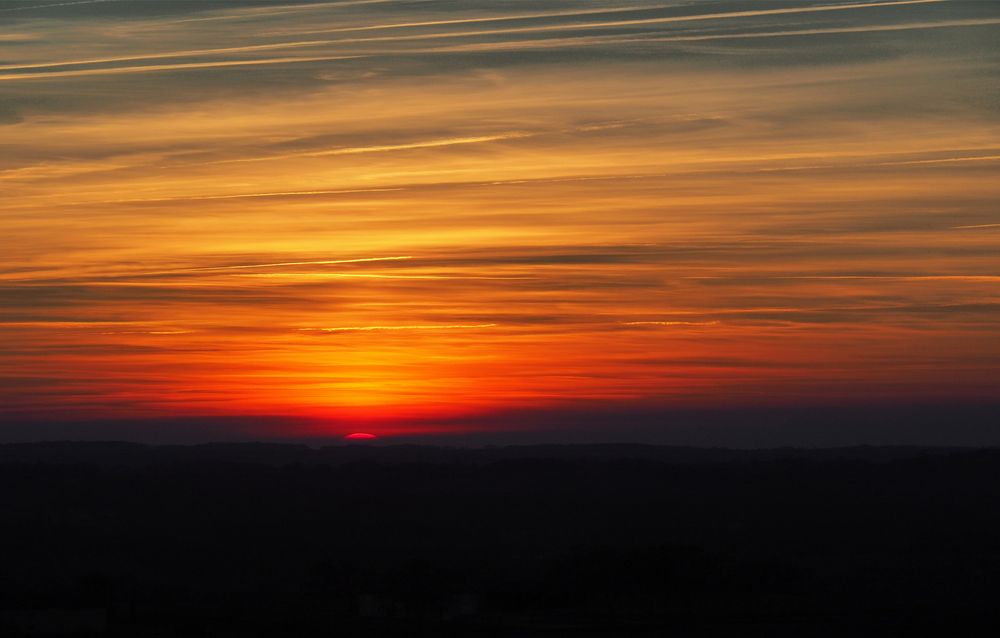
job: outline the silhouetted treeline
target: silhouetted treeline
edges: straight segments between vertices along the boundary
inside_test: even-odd
[[[299,446],[233,445],[155,448],[125,444],[42,444],[0,447],[0,542],[0,631],[31,636],[56,631],[126,636],[611,635],[890,635],[896,632],[970,635],[974,626],[997,626],[996,596],[1000,589],[1000,452],[889,448],[750,452],[631,446],[565,446],[463,450],[345,446],[315,450]]]

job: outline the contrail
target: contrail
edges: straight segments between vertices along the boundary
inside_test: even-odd
[[[948,0],[899,0],[845,5],[826,5],[806,7],[740,11],[720,13],[607,21],[603,22],[536,26],[502,29],[393,36],[384,36],[365,38],[352,38],[335,40],[339,44],[387,41],[401,41],[468,37],[488,35],[500,35],[524,33],[620,27],[740,18],[836,11],[869,8],[902,6],[920,4],[940,3]]]
[[[26,64],[0,65],[0,70],[23,70],[40,68],[123,62],[182,57],[236,53],[276,49],[310,47],[328,44],[330,40],[321,40],[317,41],[306,41],[219,48],[187,50],[125,56],[97,58],[78,60],[68,60]]]
[[[223,266],[193,268],[183,269],[170,272],[201,272],[227,270],[264,268],[306,265],[324,265],[391,261],[412,260],[414,256],[389,256],[387,257],[378,257],[332,260],[324,260],[281,262],[254,264],[246,264]]]
[[[626,126],[626,123],[612,122],[614,123],[564,128],[545,132],[514,131],[489,135],[433,139],[407,143],[352,147],[346,147],[329,150],[313,151],[221,160],[207,162],[211,164],[246,163],[305,157],[316,157],[411,150],[493,142],[536,137],[550,133],[566,133],[599,131]]]
[[[408,256],[394,256],[328,260],[314,260],[245,264],[237,264],[233,265],[200,267],[138,272],[126,272],[112,277],[144,277],[178,275],[189,273],[199,273],[222,272],[236,270],[250,270],[255,269],[310,265],[333,265],[410,260],[415,257]],[[36,279],[16,279],[12,282],[40,281]],[[264,276],[259,274],[245,276]],[[138,285],[150,285],[144,282]],[[131,286],[130,282],[124,283]]]
[[[633,321],[631,322],[622,322],[621,325],[636,326],[702,326],[719,325],[719,321],[698,322],[686,321]]]
[[[980,282],[1000,282],[1000,275],[780,275],[747,275],[745,278],[773,280],[825,280],[836,281],[843,280],[847,281],[854,280],[918,281],[957,281]],[[724,275],[714,276],[688,276],[683,279],[696,280],[728,280],[734,277]],[[735,278],[744,278],[737,275]]]
[[[346,147],[328,150],[312,151],[220,160],[206,162],[210,164],[247,163],[309,157],[318,157],[412,150],[474,144],[480,144],[501,141],[537,137],[545,133],[539,132],[513,131],[498,134],[435,139],[407,143],[353,147]],[[551,132],[564,132],[604,130],[613,126],[591,126],[566,129]]]
[[[1000,275],[814,275],[792,276],[765,276],[761,278],[768,279],[801,280],[886,280],[909,281],[959,281],[982,282],[1000,282]]]
[[[245,163],[307,157],[318,157],[386,152],[405,150],[414,150],[461,145],[486,143],[511,139],[519,139],[538,136],[538,133],[520,132],[515,131],[501,134],[437,139],[398,144],[379,145],[356,147],[346,147],[329,150],[313,151],[275,155],[219,160],[207,163],[216,164]],[[372,189],[373,190],[400,190],[399,188],[393,189]]]
[[[93,4],[109,2],[115,2],[128,1],[126,0],[78,0],[78,1],[58,3],[4,9],[0,9],[0,12],[11,12],[58,7]]]
[[[983,156],[961,157],[945,158],[921,160],[914,160],[878,163],[869,165],[878,166],[916,165],[925,164],[958,163],[967,162],[986,162],[1000,160],[1000,155],[994,155],[990,156]]]
[[[599,28],[787,14],[942,2],[946,0],[898,0],[893,1],[848,5],[827,5],[810,7],[788,8],[611,21],[596,23],[569,24],[451,33],[439,33],[332,40],[301,41],[209,49],[187,50],[125,56],[11,65],[0,65],[0,70],[18,70],[146,60],[246,52],[364,42],[433,39],[589,28]],[[343,59],[357,56],[342,56],[338,58],[285,58],[266,60],[187,63],[104,69],[53,71],[32,74],[0,76],[0,81],[31,77],[40,78],[121,73],[261,64],[298,61],[303,62],[325,59]],[[720,34],[681,36],[661,39],[645,38],[621,41],[689,41],[773,37],[814,34],[914,29],[998,23],[994,20],[973,21],[969,20],[938,24],[928,23],[917,25],[893,25],[885,27],[856,27],[748,34]],[[641,7],[629,7],[576,12],[559,12],[506,16],[351,27],[339,29],[297,32],[301,34],[389,29],[396,28],[504,21],[566,15],[583,15],[636,10]],[[121,0],[86,0],[79,2],[45,5],[41,6],[61,6]],[[619,41],[611,37],[595,38],[594,43]],[[531,46],[531,43],[512,43],[510,46]],[[471,45],[487,48],[491,45]],[[21,10],[26,7],[6,11]]]
[[[296,273],[254,273],[239,275],[243,277],[285,279],[305,278],[322,279],[336,279],[340,278],[351,279],[421,280],[489,280],[493,281],[526,280],[531,280],[533,277],[505,276],[451,275],[393,275],[362,273],[338,273],[316,272]]]
[[[180,201],[226,200],[231,199],[260,198],[327,195],[346,194],[391,192],[405,190],[404,186],[385,188],[351,189],[300,191],[287,191],[218,195],[199,195],[158,198],[146,198],[113,200],[94,202],[82,202],[85,203],[148,203]]]
[[[534,134],[522,132],[514,132],[494,135],[452,138],[402,144],[370,146],[366,147],[354,147],[307,153],[301,154],[307,156],[318,156],[352,154],[357,154],[438,147],[455,145],[472,144],[530,137]]]
[[[93,69],[0,75],[0,81],[9,81],[67,77],[137,73],[193,69],[285,64],[352,59],[362,56],[324,56],[322,57],[291,57],[233,61],[186,63],[128,67],[115,67],[103,69]]]
[[[346,0],[348,1],[329,3],[330,2],[310,3],[284,6],[278,9],[244,7],[232,10],[226,14],[201,17],[159,21],[156,26],[168,24],[177,24],[184,23],[252,19],[266,16],[283,15],[302,11],[330,9],[360,5],[379,4],[398,2],[400,0]],[[429,2],[433,0],[411,0],[411,2]]]
[[[368,326],[341,327],[327,328],[299,328],[298,331],[335,332],[364,331],[389,331],[412,330],[433,330],[456,329],[473,329],[494,327],[498,325],[494,323],[488,323],[486,324],[462,324],[440,325],[424,325]]]
[[[383,24],[302,31],[294,31],[274,32],[269,35],[301,35],[348,32],[383,30],[431,26],[443,26],[459,24],[471,24],[508,21],[527,20],[554,17],[567,17],[616,13],[624,13],[634,11],[649,11],[674,7],[674,5],[631,6],[588,10],[579,10],[544,12],[528,14],[484,17],[416,22]]]
[[[1000,24],[1000,19],[971,19],[926,23],[917,23],[816,29],[735,34],[714,34],[668,37],[639,38],[627,40],[631,42],[642,42],[653,41],[658,42],[739,39],[766,38],[811,35],[877,32],[911,30],[919,30],[971,26],[983,26]]]
[[[840,27],[816,29],[745,33],[712,34],[656,37],[591,36],[547,38],[525,41],[477,43],[430,49],[425,51],[441,53],[469,51],[492,51],[518,49],[541,48],[578,47],[584,46],[617,44],[712,41],[788,37],[817,35],[898,31],[985,26],[1000,24],[1000,19],[970,19],[927,23],[916,23],[851,27]]]
[[[97,333],[101,335],[167,335],[188,334],[192,331],[184,331],[178,330],[176,331],[127,331],[103,332]]]

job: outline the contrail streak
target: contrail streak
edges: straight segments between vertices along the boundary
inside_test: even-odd
[[[635,11],[649,11],[668,8],[676,5],[633,6],[586,10],[544,12],[528,14],[429,21],[372,25],[300,31],[275,32],[271,35],[306,35],[315,34],[382,30],[434,26],[443,26],[459,24],[470,24],[537,19],[553,17],[567,17],[616,13],[623,13]]]
[[[402,150],[430,148],[457,145],[481,143],[529,137],[534,134],[522,132],[515,132],[493,135],[452,138],[402,144],[344,148],[327,151],[312,152],[301,154],[307,156],[320,156],[333,155],[356,154]]]
[[[330,40],[321,40],[317,41],[305,41],[218,48],[187,50],[125,56],[56,61],[25,64],[0,65],[0,70],[21,70],[65,66],[74,66],[159,59],[247,52],[278,49],[308,47],[329,44]]]
[[[323,56],[321,57],[291,57],[248,60],[170,64],[126,67],[115,67],[103,69],[91,69],[0,75],[0,81],[9,81],[69,77],[138,73],[194,69],[286,64],[353,59],[361,56]]]
[[[263,263],[259,264],[246,264],[223,266],[181,269],[173,272],[200,272],[263,268],[308,265],[321,265],[342,264],[410,260],[414,258],[413,256],[390,256],[386,257],[378,257],[332,260],[321,260]]]
[[[309,272],[305,273],[255,273],[239,275],[243,277],[288,279],[303,278],[323,279],[321,278],[335,279],[340,278],[406,280],[498,280],[504,281],[509,280],[528,280],[532,277],[507,276],[443,275],[393,275],[362,273],[342,273]]]
[[[163,198],[150,198],[111,200],[96,202],[84,202],[87,203],[148,203],[180,201],[226,200],[231,199],[260,198],[329,195],[364,193],[370,193],[391,192],[405,190],[405,187],[392,187],[389,188],[349,189],[302,191],[286,191],[221,195],[184,196]]]
[[[325,2],[283,6],[279,9],[257,8],[250,8],[246,7],[229,12],[222,15],[216,15],[194,18],[158,21],[154,26],[194,22],[202,22],[251,19],[268,16],[281,15],[311,10],[334,9],[359,5],[382,4],[397,2],[400,0],[346,0],[348,1],[330,3]],[[411,0],[411,2],[428,2],[432,0]]]
[[[421,34],[364,38],[352,38],[336,40],[339,44],[387,41],[400,41],[455,38],[492,35],[604,28],[729,19],[775,15],[783,15],[835,11],[869,8],[901,6],[920,4],[942,3],[948,0],[899,0],[895,1],[845,5],[826,5],[807,7],[755,10],[681,16],[672,16],[653,18],[642,18],[591,23],[552,25],[446,33]]]
[[[100,332],[99,335],[167,335],[188,334],[192,331],[118,331],[116,332]]]
[[[178,275],[188,273],[222,272],[236,270],[250,270],[255,269],[310,265],[333,265],[410,260],[414,258],[413,256],[389,256],[381,257],[329,260],[313,260],[263,263],[187,268],[165,270],[122,273],[111,277],[145,277]],[[100,281],[101,285],[154,285],[147,282],[110,282]],[[4,281],[17,283],[46,281],[43,279],[1,279]],[[249,275],[250,276],[265,276],[259,274]],[[99,277],[96,282],[106,277]]]
[[[526,41],[471,44],[435,48],[430,51],[443,53],[465,51],[490,51],[535,48],[551,48],[617,44],[709,41],[788,37],[850,33],[875,33],[880,32],[985,26],[1000,24],[1000,19],[970,19],[931,23],[920,23],[799,30],[768,32],[715,34],[657,37],[588,36],[551,38]]]
[[[631,322],[621,322],[621,325],[636,326],[700,326],[719,325],[719,321],[698,322],[686,321],[633,321]]]
[[[11,12],[58,7],[93,4],[111,2],[115,2],[128,1],[126,0],[78,0],[78,1],[39,5],[4,9],[0,9],[0,12]]]
[[[909,165],[932,164],[951,163],[974,162],[987,162],[1000,160],[1000,155],[993,155],[991,156],[957,157],[949,158],[945,158],[921,160],[916,160],[876,163],[869,165],[876,166],[890,166]]]
[[[959,281],[982,282],[1000,282],[1000,275],[813,275],[791,276],[771,276],[765,275],[759,278],[765,279],[786,280],[882,280],[905,281]],[[727,279],[727,277],[688,277],[692,279]]]
[[[126,56],[1,65],[0,70],[20,70],[148,60],[309,47],[358,42],[418,40],[588,28],[597,28],[774,15],[941,2],[946,0],[899,0],[851,5],[832,5],[651,18],[565,25],[553,25],[453,33],[440,33],[353,39],[302,41],[218,48],[174,51]],[[593,43],[643,41],[688,41],[775,37],[814,34],[917,29],[994,24],[1000,20],[966,20],[947,23],[910,25],[892,25],[884,27],[856,27],[747,34],[716,34],[623,40],[595,38]],[[43,78],[154,71],[292,62],[317,61],[321,59],[343,59],[357,56],[340,56],[320,58],[282,58],[270,60],[208,62],[97,69],[51,71],[29,74],[10,74],[0,76],[0,81],[30,77]],[[374,30],[410,27],[490,22],[567,15],[583,15],[636,10],[641,7],[630,7],[576,12],[558,12],[496,17],[405,23],[300,32],[296,34]],[[85,4],[118,0],[89,0],[72,4]],[[532,43],[511,43],[505,46],[524,46]],[[490,48],[488,44],[470,46]]]
[[[735,34],[714,34],[668,37],[638,38],[629,39],[628,42],[649,42],[694,41],[740,39],[765,38],[850,33],[883,32],[891,31],[918,30],[972,26],[983,26],[1000,24],[1000,19],[972,19],[948,21],[933,23],[919,23],[833,28]]]
[[[215,164],[246,163],[308,157],[318,157],[412,150],[443,147],[458,145],[475,144],[531,137],[535,137],[538,133],[520,132],[509,132],[500,134],[438,139],[399,144],[365,146],[361,147],[347,147],[329,150],[315,151],[232,159],[220,160],[208,163]],[[393,189],[377,189],[381,190],[395,190]]]
[[[462,324],[440,325],[407,325],[385,326],[380,325],[370,326],[337,327],[331,328],[299,328],[298,331],[333,332],[366,331],[391,331],[414,330],[434,330],[457,329],[474,329],[494,327],[498,325],[494,323],[488,323],[486,324]]]
[[[1000,223],[992,223],[990,224],[967,225],[959,226],[955,226],[951,229],[979,229],[1000,228]]]

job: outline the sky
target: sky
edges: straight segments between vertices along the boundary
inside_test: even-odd
[[[558,0],[354,0],[315,2],[180,0],[0,0],[0,440],[45,438],[55,422],[63,438],[107,436],[95,423],[117,423],[116,438],[155,439],[180,428],[189,438],[331,436],[362,430],[390,439],[557,429],[563,440],[668,437],[677,415],[784,410],[802,420],[834,410],[953,406],[956,414],[986,414],[1000,403],[1000,4],[989,0]],[[949,410],[920,431],[946,443]]]

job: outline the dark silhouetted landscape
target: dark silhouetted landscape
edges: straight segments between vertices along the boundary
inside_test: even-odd
[[[971,635],[974,629],[997,625],[996,595],[1000,586],[1000,450],[902,447],[745,450],[629,445],[530,446],[471,449],[413,446],[242,444],[151,446],[128,443],[41,443],[0,445],[0,501],[3,505],[0,617],[4,635],[207,636],[794,636]]]
[[[0,638],[528,638],[1000,636],[1000,0],[0,0]]]

